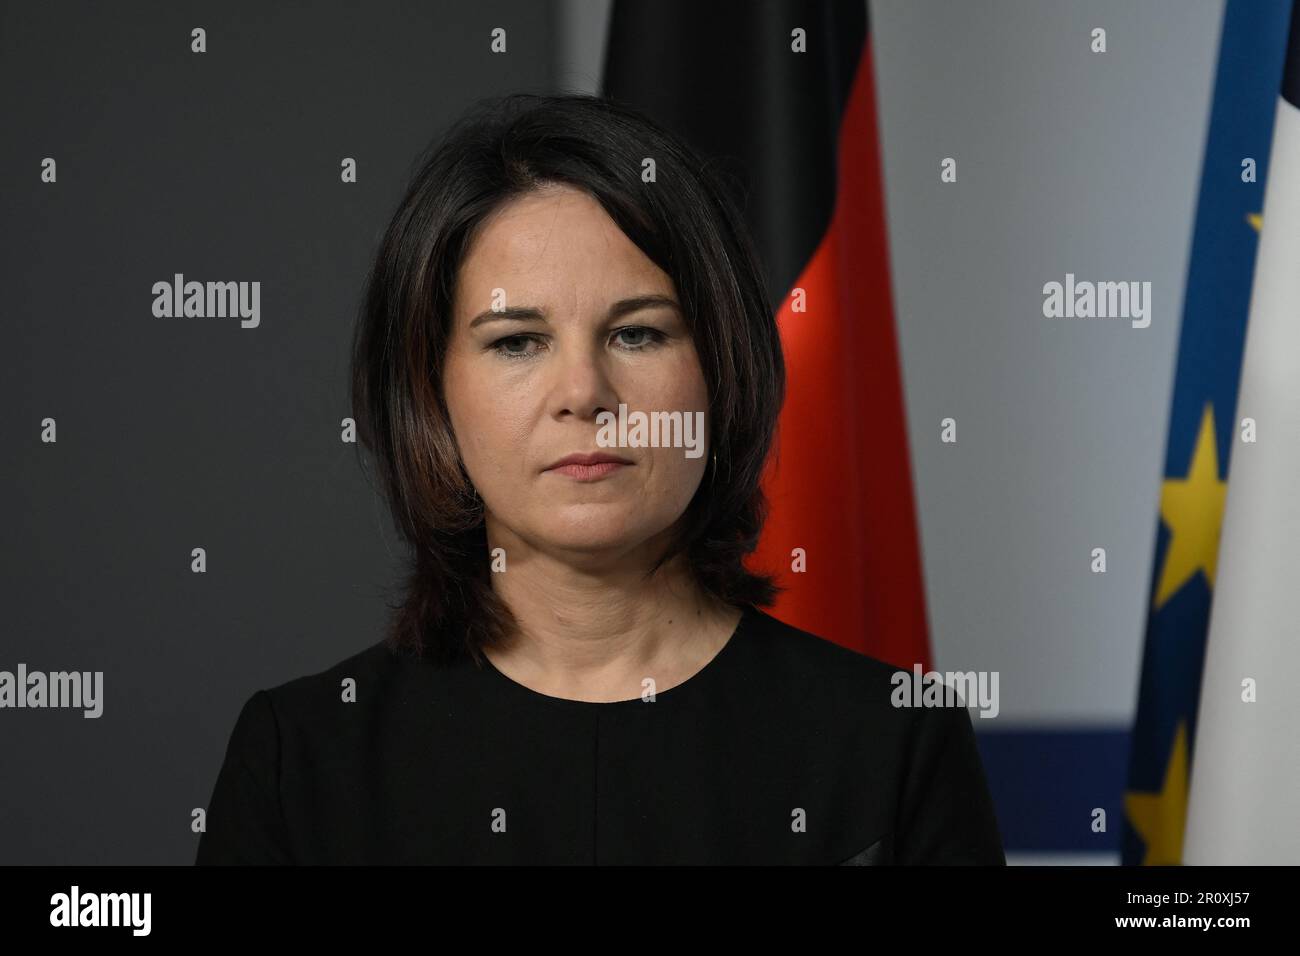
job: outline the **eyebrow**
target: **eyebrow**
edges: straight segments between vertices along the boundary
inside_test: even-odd
[[[667,307],[680,311],[680,306],[672,297],[656,294],[648,294],[623,299],[613,304],[608,311],[606,320],[612,320],[643,309]],[[544,310],[534,307],[510,307],[500,310],[487,310],[476,316],[469,324],[470,330],[483,323],[499,320],[526,321],[545,321],[546,317]]]

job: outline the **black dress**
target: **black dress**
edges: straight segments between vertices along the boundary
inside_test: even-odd
[[[1004,855],[968,712],[964,707],[894,707],[891,666],[783,623],[756,607],[746,606],[735,633],[702,671],[646,701],[586,702],[546,696],[470,660],[444,668],[396,655],[381,642],[325,671],[252,694],[238,715],[208,807],[195,863],[366,864],[1004,864]],[[355,679],[355,702],[344,701],[345,679]]]

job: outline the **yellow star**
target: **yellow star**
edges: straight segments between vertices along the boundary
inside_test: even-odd
[[[1125,809],[1130,822],[1145,844],[1145,852],[1142,865],[1181,865],[1187,803],[1188,775],[1187,740],[1185,722],[1179,721],[1160,793],[1129,792],[1125,794]]]
[[[1246,216],[1247,220],[1257,233],[1259,232],[1262,226],[1262,216],[1257,213],[1251,213]]]
[[[1153,606],[1158,609],[1199,570],[1203,571],[1208,584],[1213,588],[1223,507],[1226,495],[1226,482],[1219,480],[1212,405],[1206,403],[1196,444],[1187,475],[1183,478],[1168,478],[1163,482],[1160,508],[1161,516],[1171,533]]]

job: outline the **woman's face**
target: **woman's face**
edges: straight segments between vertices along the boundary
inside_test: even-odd
[[[571,187],[551,185],[508,202],[482,223],[459,269],[443,381],[444,395],[466,470],[486,506],[489,542],[510,552],[515,542],[593,565],[630,555],[654,558],[666,532],[683,513],[701,481],[709,456],[706,430],[696,436],[695,458],[682,447],[602,447],[597,440],[600,412],[670,412],[707,423],[707,386],[671,278],[635,247],[592,197]],[[611,453],[629,462],[597,478],[551,469],[556,460],[575,453]],[[626,301],[658,296],[662,301],[626,305]]]

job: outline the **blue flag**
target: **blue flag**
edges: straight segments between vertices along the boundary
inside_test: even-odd
[[[1230,453],[1236,433],[1236,407],[1264,187],[1286,42],[1291,0],[1227,0],[1191,250],[1172,399],[1136,719],[1132,734],[1122,850],[1124,864],[1181,864],[1191,764]]]

